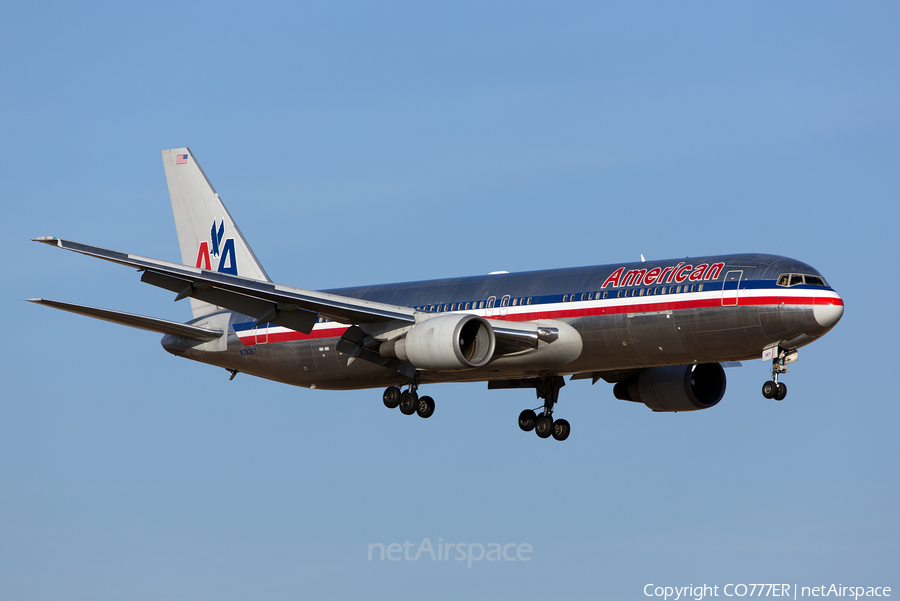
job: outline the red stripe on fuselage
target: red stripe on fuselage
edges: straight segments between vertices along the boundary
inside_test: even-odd
[[[644,313],[718,307],[728,310],[733,309],[735,305],[722,305],[722,297],[667,302],[648,302],[610,306],[595,306],[577,309],[564,309],[537,311],[522,313],[486,316],[489,319],[507,321],[527,321],[625,314]],[[840,297],[793,297],[765,296],[761,297],[741,296],[738,300],[740,306],[791,305],[844,305]],[[348,328],[339,326],[316,329],[309,334],[293,331],[268,333],[260,335],[266,339],[268,343],[341,337]],[[256,344],[257,335],[249,333],[240,337],[244,346],[251,346]]]

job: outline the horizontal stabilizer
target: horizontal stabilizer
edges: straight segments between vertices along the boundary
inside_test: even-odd
[[[193,339],[207,341],[217,339],[224,333],[220,330],[213,330],[167,320],[122,312],[39,298],[27,299],[27,301],[86,316],[122,325],[150,331]]]

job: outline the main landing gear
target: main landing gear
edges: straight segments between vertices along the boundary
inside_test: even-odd
[[[419,397],[417,393],[418,382],[413,379],[404,393],[399,387],[393,386],[386,388],[383,394],[383,401],[385,406],[390,409],[399,407],[400,411],[405,415],[417,414],[423,418],[427,418],[434,414],[435,406],[435,401],[429,396],[425,396]]]
[[[778,382],[779,375],[787,373],[789,370],[784,366],[798,360],[798,351],[792,351],[778,350],[777,354],[772,360],[772,379],[764,383],[762,389],[762,393],[765,398],[780,401],[786,397],[787,393],[787,388],[785,384]]]
[[[557,376],[539,378],[534,384],[538,398],[544,399],[543,410],[539,416],[533,409],[526,409],[520,413],[518,421],[519,428],[526,432],[534,430],[539,438],[547,438],[551,436],[558,441],[566,440],[570,433],[570,423],[564,419],[553,420],[552,414],[554,405],[558,400],[559,390],[564,384],[564,378]]]

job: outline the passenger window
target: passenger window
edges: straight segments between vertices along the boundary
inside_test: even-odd
[[[470,308],[470,302],[466,302],[465,305],[465,310],[469,310]]]
[[[456,310],[456,305],[455,303],[451,305],[451,309],[449,310],[454,311]]]
[[[703,284],[699,284],[698,289],[698,291],[703,291]]]
[[[676,291],[676,293],[681,293],[682,286],[681,288],[681,286],[677,286]]]
[[[594,298],[594,294],[595,293],[591,292],[589,293],[588,294],[588,300],[593,300]]]
[[[517,306],[518,303],[518,299],[514,298],[512,301],[512,305],[513,307]]]
[[[790,278],[790,282],[789,286],[791,286],[803,284],[803,278],[802,274],[791,274]]]
[[[532,303],[532,297],[528,297],[527,302],[528,305],[531,305]]]
[[[562,300],[564,301],[562,302],[567,302],[568,298],[568,294],[564,295]]]
[[[608,296],[608,292],[604,290],[602,298],[605,300]]]
[[[586,298],[586,293],[582,293],[580,299],[580,300],[584,301]]]
[[[485,305],[485,301],[481,301],[480,300],[478,309],[483,309]]]

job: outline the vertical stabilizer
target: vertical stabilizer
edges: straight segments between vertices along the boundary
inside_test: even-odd
[[[271,281],[203,171],[188,148],[162,150],[162,154],[183,264],[263,281]],[[191,303],[194,318],[213,312],[217,307],[192,298]]]

